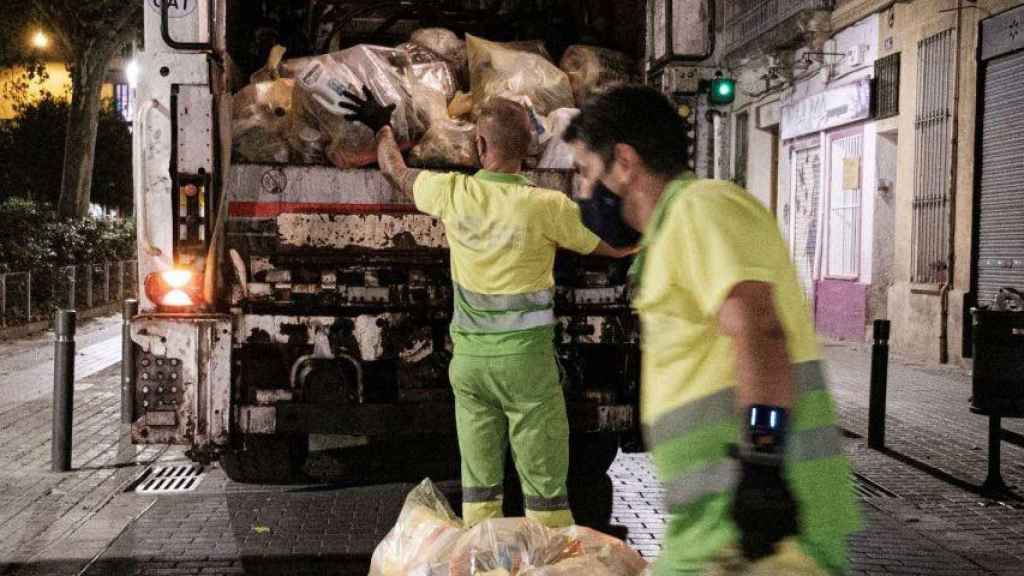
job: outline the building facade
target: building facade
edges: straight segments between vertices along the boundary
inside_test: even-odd
[[[891,346],[900,354],[931,362],[966,362],[970,355],[970,308],[992,305],[1003,287],[1024,291],[1024,98],[1017,87],[1024,85],[1024,0],[952,0],[797,2],[805,6],[794,27],[770,16],[778,1],[733,2],[738,13],[724,19],[719,32],[727,46],[730,38],[745,37],[744,42],[718,55],[720,63],[738,80],[738,98],[730,109],[732,176],[773,209],[791,249],[823,337],[864,340],[874,319],[887,318],[892,322]],[[751,25],[749,14],[760,14],[761,26]]]

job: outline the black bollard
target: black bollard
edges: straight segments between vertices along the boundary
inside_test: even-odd
[[[873,449],[880,450],[884,448],[885,442],[885,425],[887,382],[889,348],[890,322],[886,320],[875,320],[873,327],[874,342],[872,348],[872,359],[869,403],[868,446]]]
[[[54,368],[54,382],[52,436],[51,448],[52,468],[53,472],[68,472],[71,468],[72,427],[75,348],[76,314],[74,310],[57,310],[54,317],[55,341]]]
[[[121,383],[121,422],[125,424],[131,424],[132,420],[135,397],[135,363],[134,346],[131,339],[130,328],[131,319],[138,313],[138,301],[134,299],[126,299],[123,304]]]

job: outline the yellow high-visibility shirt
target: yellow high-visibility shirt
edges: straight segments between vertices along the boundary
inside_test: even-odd
[[[644,251],[639,257],[639,285],[634,304],[642,319],[642,349],[641,418],[654,463],[665,489],[671,516],[655,575],[694,572],[736,541],[737,532],[729,514],[731,493],[737,481],[738,465],[729,455],[729,445],[739,440],[741,424],[736,403],[735,351],[731,340],[718,330],[718,312],[736,284],[748,281],[767,283],[771,288],[775,311],[783,327],[797,397],[791,412],[785,472],[799,505],[799,548],[832,574],[845,570],[847,537],[859,528],[859,514],[849,478],[850,474],[825,377],[809,307],[774,217],[751,194],[729,182],[685,177],[671,182],[660,200],[643,241]]]
[[[594,252],[600,239],[582,224],[579,206],[562,192],[533,187],[523,175],[481,171],[472,176],[456,173],[421,172],[414,185],[414,200],[419,210],[440,219],[444,223],[451,256],[451,270],[455,293],[455,308],[451,331],[457,353],[477,355],[502,355],[528,352],[551,346],[554,322],[554,280],[553,269],[556,251],[559,247],[583,254]]]

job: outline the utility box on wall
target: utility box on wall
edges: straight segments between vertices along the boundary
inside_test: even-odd
[[[710,57],[712,49],[711,36],[712,32],[711,27],[712,20],[708,0],[649,0],[647,4],[647,60],[651,70],[657,70],[672,61],[699,61]]]

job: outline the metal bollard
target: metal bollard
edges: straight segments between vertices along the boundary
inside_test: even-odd
[[[884,448],[885,442],[885,424],[888,366],[889,352],[890,321],[886,320],[875,320],[873,327],[874,342],[872,348],[872,359],[869,404],[868,437],[867,441],[869,448],[880,450]]]
[[[68,472],[71,468],[72,426],[75,346],[76,312],[72,310],[58,310],[54,317],[55,339],[53,412],[51,453],[52,459],[52,471],[57,472]]]
[[[134,299],[126,299],[123,305],[121,384],[121,421],[125,424],[131,424],[132,420],[135,397],[135,363],[134,346],[131,339],[130,327],[131,319],[138,314],[138,301]]]

